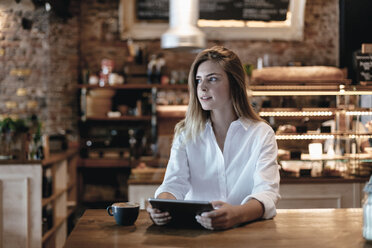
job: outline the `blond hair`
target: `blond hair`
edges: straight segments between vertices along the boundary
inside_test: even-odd
[[[232,100],[233,108],[237,117],[245,117],[255,121],[262,121],[262,120],[253,109],[250,103],[247,92],[248,87],[247,78],[243,68],[243,66],[238,56],[230,50],[221,46],[216,46],[204,50],[197,55],[190,69],[188,80],[189,97],[190,97],[185,119],[184,119],[177,124],[175,128],[175,138],[183,131],[185,135],[185,141],[190,140],[195,141],[197,136],[204,130],[206,122],[207,122],[210,116],[210,111],[203,110],[197,96],[197,85],[195,81],[197,71],[200,64],[206,61],[211,61],[220,65],[221,67],[226,73],[228,77],[230,90],[230,96]]]

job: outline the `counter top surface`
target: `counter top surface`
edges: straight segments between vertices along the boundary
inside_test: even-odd
[[[315,183],[364,183],[368,181],[370,177],[355,177],[349,176],[351,177],[281,177],[280,183],[283,184],[296,184],[300,183],[301,184],[305,184],[310,183],[308,184]]]
[[[69,237],[65,245],[66,248],[103,247],[254,247],[260,248],[271,247],[287,248],[296,247],[319,247],[326,248],[331,247],[343,248],[372,247],[372,244],[365,241],[362,235],[363,209],[359,208],[349,209],[313,209],[279,210],[275,219],[252,222],[226,231],[211,231],[204,229],[195,229],[173,228],[165,226],[154,226],[145,211],[141,211],[139,217],[134,226],[120,226],[116,224],[114,218],[108,215],[106,210],[87,210],[79,221]]]
[[[312,184],[317,183],[315,184],[324,183],[366,183],[369,179],[369,177],[281,177],[280,184]],[[160,178],[161,177],[157,175],[153,177],[155,178],[140,179],[134,178],[129,179],[128,182],[129,185],[159,185],[161,184],[163,180],[158,178]]]
[[[56,153],[51,153],[49,156],[42,160],[0,160],[0,165],[16,165],[33,164],[38,165],[42,164],[43,166],[47,166],[54,163],[61,161],[74,155],[78,153],[79,149],[76,147],[72,147],[64,151]]]

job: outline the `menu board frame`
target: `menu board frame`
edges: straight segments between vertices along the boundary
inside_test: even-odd
[[[200,19],[209,20],[216,20],[261,21],[285,21],[287,17],[287,13],[290,0],[199,0],[199,13]],[[135,0],[136,9],[135,7],[136,18],[140,21],[156,21],[156,20],[168,22],[169,14],[169,5],[171,0]]]
[[[304,17],[306,0],[290,0],[289,9],[292,14],[291,20],[280,24],[276,23],[275,25],[262,25],[239,27],[215,27],[209,26],[201,27],[201,30],[206,33],[206,34],[209,39],[227,40],[274,40],[294,40],[299,41],[303,40]],[[159,39],[164,32],[168,29],[168,24],[163,21],[149,20],[136,20],[136,0],[120,0],[119,11],[119,20],[121,36],[122,39],[126,39],[130,38],[139,40],[146,39]]]

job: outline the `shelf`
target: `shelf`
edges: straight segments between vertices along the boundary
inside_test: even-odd
[[[59,217],[61,218],[56,218],[55,223],[52,228],[45,233],[42,238],[42,243],[43,243],[50,238],[52,234],[54,234],[57,229],[63,224],[67,217]]]
[[[340,138],[344,137],[351,138],[372,138],[372,134],[370,133],[353,133],[339,132],[337,133],[316,133],[310,134],[312,133],[302,134],[296,133],[276,134],[275,136],[277,140],[308,140],[317,139],[321,140],[328,139],[335,139],[336,137],[340,137]]]
[[[254,85],[250,86],[249,93],[254,96],[284,96],[307,95],[372,95],[372,86],[350,85],[341,85],[337,84],[323,85],[301,85],[292,84],[288,85]],[[151,88],[168,90],[169,89],[173,89],[188,90],[188,84],[172,85],[148,84],[123,84],[121,85],[106,86],[102,87],[98,85],[78,85],[78,88],[85,89],[95,89],[99,88],[110,89],[134,89],[132,90],[141,89],[153,89]]]
[[[131,162],[134,166],[138,166],[136,165],[141,162],[145,163],[148,167],[153,168],[158,168],[162,166],[166,166],[168,162],[169,158],[161,158],[149,156],[143,156],[138,159]]]
[[[159,89],[178,89],[187,90],[188,88],[187,84],[164,85],[157,84],[121,84],[123,85],[104,86],[102,87],[98,85],[78,85],[78,88],[85,89],[95,89],[99,88],[108,89],[126,89],[130,90],[130,89],[134,90],[139,89],[150,89],[154,88]]]
[[[105,208],[113,203],[117,202],[121,202],[126,201],[122,198],[115,198],[117,199],[113,199],[101,200],[93,199],[83,200],[82,203],[84,205],[89,205],[88,208],[101,208],[99,209]]]
[[[135,89],[133,90],[140,89],[150,89],[154,87],[154,85],[146,84],[121,84],[121,85],[103,86],[104,87],[97,85],[78,85],[78,88],[85,89],[100,89],[98,88],[105,89]]]
[[[69,207],[67,213],[67,217],[69,217],[75,212],[76,208],[77,207]]]
[[[63,194],[65,192],[66,192],[67,189],[59,189],[61,190],[57,190],[56,193],[51,196],[47,198],[43,198],[42,201],[42,207],[44,207],[49,204],[49,203],[53,201]]]
[[[81,159],[79,165],[79,167],[100,168],[103,167],[131,167],[131,163],[129,160],[121,159],[110,159],[100,158],[98,159]]]
[[[291,163],[300,162],[324,161],[328,161],[328,160],[332,161],[339,160],[348,160],[348,158],[347,156],[339,155],[333,155],[323,154],[319,156],[315,157],[310,156],[310,154],[301,154],[301,158],[299,159],[279,159],[280,162],[289,162]]]
[[[67,190],[70,191],[72,189],[76,187],[76,183],[74,182],[70,182],[67,187]]]
[[[281,163],[282,162],[290,164],[298,164],[296,163],[302,164],[307,162],[324,161],[337,161],[346,162],[354,160],[357,160],[361,162],[368,162],[368,163],[372,162],[372,154],[366,153],[355,153],[357,154],[353,154],[335,155],[322,154],[319,156],[310,156],[310,154],[301,154],[301,158],[297,159],[279,159],[277,160]]]
[[[66,201],[77,202],[77,195],[75,191],[77,190],[76,172],[76,168],[79,158],[77,144],[73,145],[70,144],[70,149],[59,153],[52,153],[47,158],[42,161],[43,169],[44,170],[51,168],[52,176],[52,183],[53,193],[50,197],[41,199],[42,208],[51,208],[51,217],[53,221],[53,225],[42,237],[42,247],[62,247],[65,241],[65,234],[67,230],[67,218],[75,212],[76,207],[69,207]]]
[[[41,161],[43,166],[48,166],[55,163],[63,160],[67,158],[65,157],[70,157],[78,153],[78,149],[74,148],[70,148],[65,151],[58,153],[52,153],[47,157]]]
[[[168,158],[163,158],[141,157],[138,159],[130,161],[129,159],[118,158],[118,159],[99,158],[91,159],[93,158],[80,159],[79,167],[89,167],[93,168],[110,167],[134,167],[138,165],[138,164],[142,162],[146,164],[147,166],[152,167],[159,168],[159,166],[163,166],[167,164],[168,162]]]
[[[97,121],[151,121],[152,116],[127,116],[115,117],[97,116],[90,116],[86,118],[86,120]]]
[[[188,85],[186,84],[176,84],[172,85],[157,85],[156,87],[157,89],[172,90],[170,89],[177,90],[175,89],[184,90],[188,90]]]
[[[352,81],[351,79],[304,79],[300,80],[294,79],[289,79],[281,80],[283,79],[271,80],[267,80],[257,79],[250,83],[254,86],[267,86],[271,87],[276,86],[284,86],[282,85],[289,86],[310,86],[314,87],[318,86],[323,87],[323,89],[327,87],[337,87],[344,86],[345,88],[345,85],[349,86]]]
[[[253,96],[336,96],[357,95],[372,95],[372,91],[320,91],[312,91],[314,92],[308,91],[250,91],[249,94]]]
[[[372,110],[369,108],[360,108],[353,110],[347,110],[332,108],[315,108],[311,110],[306,110],[306,108],[302,109],[284,108],[262,108],[259,114],[262,117],[310,117],[321,118],[334,117],[336,113],[342,113],[348,116],[368,116],[372,115]]]
[[[282,184],[305,184],[334,183],[363,183],[363,184],[367,182],[369,178],[365,177],[355,177],[351,176],[345,177],[327,177],[323,176],[319,177],[297,177],[291,176],[285,177],[287,176],[282,176],[280,182]]]
[[[259,114],[261,118],[264,118],[275,117],[275,120],[288,120],[288,116],[289,118],[290,116],[291,120],[302,120],[306,117],[311,117],[311,120],[318,121],[320,121],[333,120],[333,119],[335,115],[331,115],[327,116],[327,115],[320,116],[302,115],[291,115],[291,113],[288,113],[288,115],[283,114],[282,116],[280,113],[274,114],[269,113],[265,112],[262,115],[261,112]]]
[[[158,118],[184,118],[188,107],[187,105],[158,105],[156,108]]]
[[[275,136],[277,141],[278,140],[310,140],[317,139],[321,140],[328,139],[334,139],[335,136],[330,134],[276,134]]]
[[[372,95],[372,86],[350,85],[340,85],[334,84],[336,85],[254,85],[250,87],[249,94],[253,96],[328,96],[335,96],[358,95]]]

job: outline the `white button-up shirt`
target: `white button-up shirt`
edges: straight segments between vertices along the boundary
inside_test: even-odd
[[[164,192],[169,192],[178,199],[210,201],[220,200],[233,205],[245,204],[249,199],[253,198],[261,202],[265,208],[263,218],[267,219],[276,216],[276,204],[279,198],[279,183],[280,179],[277,161],[277,146],[274,132],[270,126],[263,122],[253,121],[246,118],[241,118],[231,123],[226,136],[223,153],[219,147],[215,137],[211,123],[207,122],[205,129],[195,142],[191,141],[183,143],[184,135],[180,135],[174,140],[163,184],[155,191],[155,197]]]

